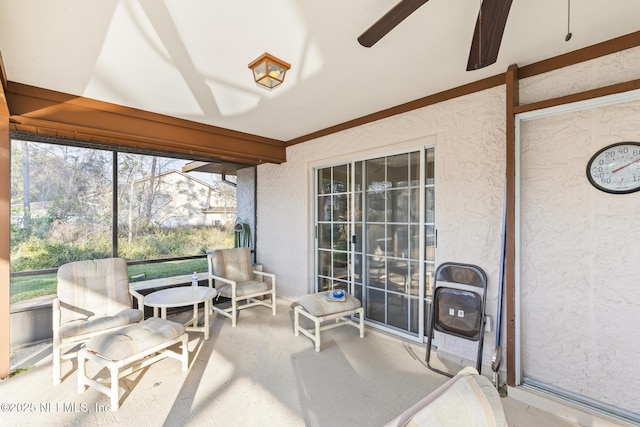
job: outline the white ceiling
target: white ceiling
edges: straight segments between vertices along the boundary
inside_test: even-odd
[[[565,42],[567,30],[567,0],[513,0],[497,64],[470,73],[465,70],[480,0],[430,0],[369,50],[358,45],[357,37],[395,4],[398,0],[99,0],[0,0],[0,46],[8,80],[285,141],[460,85],[504,72],[510,64],[524,65],[640,30],[640,0],[573,0],[571,4],[571,41]],[[254,84],[248,63],[266,51],[293,65],[282,86],[270,92]]]

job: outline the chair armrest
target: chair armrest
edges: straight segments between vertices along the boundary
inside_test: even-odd
[[[263,282],[265,277],[270,278],[272,288],[274,293],[273,295],[275,295],[276,282],[276,278],[275,274],[257,270],[254,270],[253,273],[257,276],[261,276]]]
[[[235,281],[222,277],[211,274],[209,279],[213,279],[215,281],[219,281],[232,285],[234,288],[237,284],[236,281]],[[211,280],[210,282],[210,287],[211,285]]]
[[[135,297],[138,303],[138,309],[144,313],[144,295],[141,294],[137,291],[133,289],[129,289],[130,294]]]
[[[275,282],[275,274],[271,273],[269,273],[259,270],[253,270],[253,273],[256,275],[260,276],[267,277],[271,278],[272,282]]]

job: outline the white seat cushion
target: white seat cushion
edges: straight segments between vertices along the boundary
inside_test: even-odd
[[[356,298],[348,294],[345,295],[345,301],[329,301],[327,298],[327,294],[332,291],[326,291],[302,296],[295,304],[303,307],[307,312],[316,317],[320,317],[332,314],[354,310],[361,307],[361,302]]]
[[[241,283],[238,283],[236,287],[236,294],[238,298],[240,298],[246,295],[253,295],[260,292],[265,292],[271,289],[271,284],[267,282],[263,281],[253,280]],[[232,297],[232,285],[225,285],[217,287],[218,294],[222,296],[228,298]]]
[[[79,336],[127,325],[138,322],[143,319],[143,312],[136,309],[126,309],[115,315],[110,316],[98,317],[93,316],[85,319],[77,319],[69,322],[61,326],[58,335],[61,338]]]
[[[182,335],[185,331],[185,326],[179,323],[154,317],[152,317],[140,323],[127,326],[119,330],[94,337],[86,343],[86,348],[110,360],[117,361],[122,360],[167,341]]]

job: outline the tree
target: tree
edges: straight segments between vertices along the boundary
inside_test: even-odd
[[[21,141],[22,153],[22,180],[23,192],[22,190],[23,198],[23,217],[22,224],[24,228],[29,229],[30,227],[30,218],[31,214],[30,197],[29,160],[29,147],[28,142]]]
[[[145,194],[146,204],[144,216],[145,226],[149,226],[151,222],[152,214],[152,210],[154,202],[157,189],[156,186],[156,179],[157,157],[153,156],[151,159],[151,163],[150,170],[146,187],[147,189]]]

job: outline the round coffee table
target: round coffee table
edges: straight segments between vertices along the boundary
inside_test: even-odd
[[[209,340],[209,321],[211,300],[217,295],[216,289],[207,287],[196,287],[194,290],[190,285],[160,290],[145,296],[143,302],[145,306],[153,307],[154,311],[154,316],[158,318],[158,309],[161,309],[161,318],[166,320],[166,312],[168,307],[179,307],[193,305],[193,318],[185,324],[187,331],[199,331],[204,333],[204,340]],[[204,302],[204,326],[198,327],[198,304]]]

